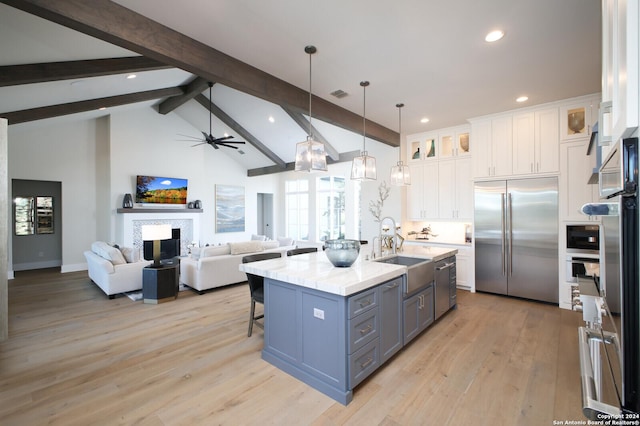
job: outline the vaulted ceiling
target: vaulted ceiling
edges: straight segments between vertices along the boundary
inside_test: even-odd
[[[328,144],[331,161],[348,160],[361,145],[363,98],[359,81],[370,80],[366,95],[367,137],[396,147],[399,143],[397,102],[403,102],[402,133],[406,134],[463,124],[467,118],[517,108],[515,97],[527,94],[531,105],[600,91],[600,0],[463,0],[448,2],[429,0],[400,0],[392,3],[381,0],[327,0],[320,2],[285,0],[258,2],[247,0],[192,0],[178,3],[167,0],[51,0],[0,0],[0,46],[0,116],[8,117],[10,126],[77,114],[96,117],[114,109],[154,106],[160,114],[177,114],[193,125],[195,134],[208,129],[208,108],[213,108],[213,136],[230,133],[249,143],[240,148],[245,154],[230,153],[253,174],[285,170],[293,160],[294,144],[306,138],[308,123],[309,56],[303,50],[308,43],[317,46],[319,52],[313,56],[312,121],[314,133]],[[493,45],[484,42],[484,35],[494,28],[504,29],[506,37]],[[330,94],[337,89],[348,93],[340,99]],[[211,106],[207,81],[214,82]],[[134,81],[122,78],[131,72],[139,75]],[[431,120],[426,124],[419,122],[424,116]]]

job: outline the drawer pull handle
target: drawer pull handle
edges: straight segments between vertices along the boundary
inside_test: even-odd
[[[363,329],[360,329],[360,333],[362,334],[366,334],[370,332],[372,330],[372,326],[370,323],[368,326]]]
[[[393,289],[391,288],[395,288],[399,286],[399,284],[400,283],[396,282],[393,284],[386,285],[386,288]]]
[[[363,307],[371,305],[372,302],[371,299],[368,299],[360,302],[360,306]]]
[[[370,357],[365,362],[361,364],[361,368],[363,369],[370,365],[372,362],[373,364],[373,359],[374,358]]]

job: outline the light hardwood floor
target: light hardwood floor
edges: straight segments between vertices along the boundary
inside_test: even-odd
[[[246,285],[235,285],[202,295],[183,290],[177,300],[155,306],[121,297],[110,301],[82,272],[62,274],[52,270],[21,272],[9,284],[9,340],[0,344],[0,425],[107,425],[118,424],[167,425],[265,424],[284,425],[552,425],[554,420],[582,420],[577,333],[581,315],[553,306],[491,295],[459,292],[459,308],[450,312],[355,389],[353,402],[345,407],[261,360],[262,330],[255,327],[253,337],[246,338],[250,294]]]

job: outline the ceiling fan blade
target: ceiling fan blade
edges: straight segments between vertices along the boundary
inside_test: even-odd
[[[195,137],[190,135],[178,134],[178,136],[185,137],[185,138],[189,138],[191,140],[202,140],[202,138],[200,137]]]
[[[222,143],[217,143],[215,146],[217,147],[218,145],[223,146],[228,148],[237,149],[238,149],[237,147],[232,145],[228,145],[224,142],[220,142]]]
[[[213,142],[216,143],[220,141],[224,141],[232,138],[235,136],[222,136],[224,137],[214,138],[213,137]]]
[[[225,141],[222,143],[227,144],[245,144],[245,142],[243,141]]]
[[[206,144],[206,142],[203,142],[193,145],[190,146],[193,147],[199,146],[205,144]]]

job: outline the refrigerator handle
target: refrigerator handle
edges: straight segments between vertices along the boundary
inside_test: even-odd
[[[513,268],[513,264],[512,243],[513,235],[512,231],[513,227],[512,224],[512,196],[509,192],[507,200],[507,216],[508,220],[507,224],[508,230],[508,245],[507,249],[508,257],[508,275],[512,277]]]
[[[506,244],[505,237],[506,239],[506,211],[505,207],[506,198],[506,194],[502,192],[501,197],[501,250],[502,272],[505,277],[507,273],[506,266],[506,254],[505,250]]]

